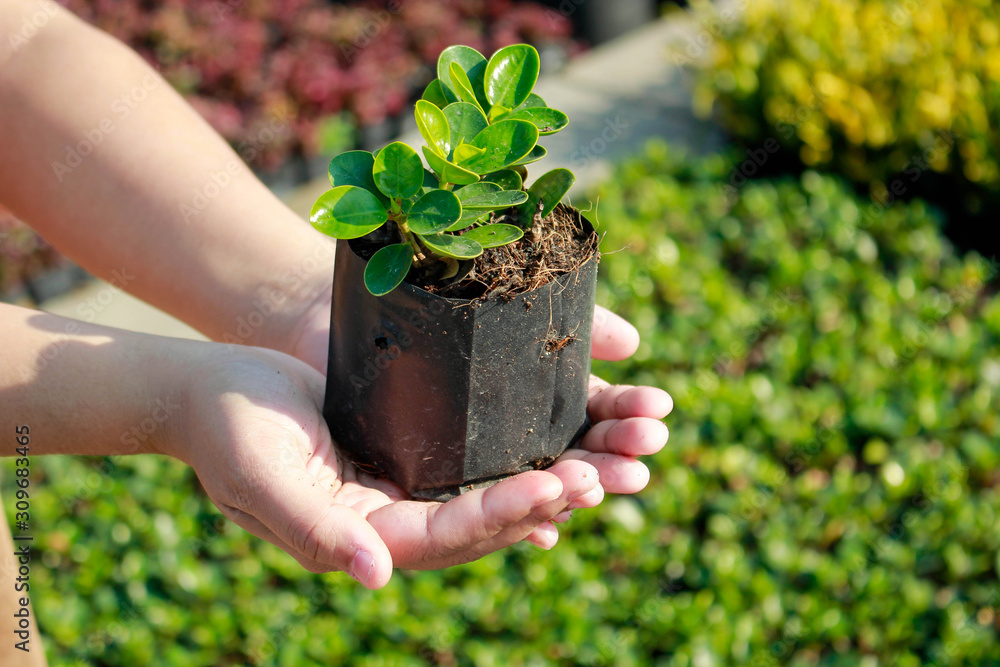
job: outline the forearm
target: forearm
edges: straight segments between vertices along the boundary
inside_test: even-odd
[[[314,273],[329,274],[332,263],[331,242],[295,216],[256,179],[237,155],[145,62],[121,44],[60,10],[23,45],[0,56],[0,200],[83,267],[187,322],[212,338],[287,349],[286,338],[304,308],[316,299]],[[19,14],[31,15],[33,3],[6,3],[0,12],[1,33],[17,30]]]
[[[174,453],[172,433],[183,410],[183,376],[191,370],[192,353],[209,344],[165,338],[101,327],[0,303],[0,434],[13,444],[16,427],[30,427],[31,454],[59,453],[101,455],[144,453]],[[0,455],[7,456],[15,454],[13,446],[0,449]]]

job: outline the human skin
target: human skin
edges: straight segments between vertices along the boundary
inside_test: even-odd
[[[37,430],[31,453],[100,454],[160,452],[190,463],[221,512],[249,531],[282,547],[312,571],[345,570],[373,589],[385,585],[394,567],[437,568],[468,561],[524,539],[550,549],[559,537],[553,522],[565,521],[569,508],[596,506],[606,493],[636,493],[648,482],[648,469],[634,457],[656,453],[665,444],[668,430],[659,420],[671,410],[669,395],[651,387],[613,387],[595,378],[588,408],[595,425],[583,442],[548,470],[527,473],[444,504],[408,502],[397,488],[341,464],[320,415],[329,330],[333,243],[294,215],[251,174],[232,150],[145,62],[118,42],[45,2],[0,3],[0,36],[18,34],[25,18],[44,11],[50,18],[24,43],[0,40],[0,201],[82,266],[195,327],[214,341],[239,342],[241,346],[174,340],[87,325],[0,304],[0,435],[25,422]],[[594,358],[624,359],[639,345],[635,328],[600,308],[595,318]],[[169,399],[181,406],[154,435],[127,452],[121,436]],[[239,321],[266,310],[259,326],[240,328]],[[197,193],[213,195],[192,214]],[[272,475],[276,450],[284,464]],[[73,150],[82,160],[69,168]],[[93,150],[77,150],[87,140]]]

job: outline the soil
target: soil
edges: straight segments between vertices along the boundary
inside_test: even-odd
[[[599,253],[597,232],[586,234],[581,213],[560,203],[545,220],[537,215],[522,239],[508,245],[489,249],[476,259],[458,263],[457,272],[454,263],[449,267],[437,261],[427,269],[413,268],[406,281],[442,297],[470,300],[510,299],[519,294],[531,291],[575,270]],[[367,259],[381,246],[398,241],[398,233],[390,223],[370,235],[351,244],[358,254]],[[490,222],[523,226],[517,208],[492,213]],[[441,271],[453,273],[453,277],[440,279]]]

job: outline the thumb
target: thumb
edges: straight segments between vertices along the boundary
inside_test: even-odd
[[[351,508],[337,503],[331,491],[323,487],[313,479],[304,475],[298,484],[293,478],[273,487],[260,498],[260,505],[254,513],[264,528],[273,533],[282,546],[307,569],[313,572],[344,571],[370,589],[382,588],[389,580],[393,569],[392,556],[379,535],[363,516]]]

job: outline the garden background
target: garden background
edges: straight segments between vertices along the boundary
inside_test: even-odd
[[[308,575],[289,556],[222,519],[183,464],[157,457],[57,458],[33,460],[34,509],[41,566],[32,570],[32,596],[52,665],[660,665],[702,667],[729,665],[1000,665],[1000,316],[995,239],[1000,173],[1000,8],[986,0],[758,0],[659,8],[666,18],[592,52],[622,49],[617,72],[589,54],[581,3],[471,2],[328,3],[315,0],[144,3],[73,2],[70,8],[136,47],[168,77],[280,193],[320,172],[328,154],[349,145],[376,146],[408,126],[400,118],[442,47],[457,41],[485,50],[525,39],[540,46],[553,81],[580,82],[622,97],[616,82],[648,69],[669,73],[670,89],[650,88],[676,115],[630,132],[616,149],[662,131],[684,142],[654,138],[610,173],[596,172],[573,200],[594,202],[604,239],[599,300],[637,324],[644,341],[633,361],[596,368],[611,381],[664,386],[675,398],[670,444],[651,461],[651,485],[635,498],[611,498],[595,511],[577,512],[550,553],[524,545],[442,573],[397,573],[386,589],[370,593],[344,575]],[[32,276],[63,261],[22,226],[0,220],[0,277],[6,298],[23,302],[39,295]],[[595,150],[607,123],[581,123],[566,155],[589,148],[604,160],[619,150]],[[267,142],[260,133],[276,117],[288,131]],[[628,48],[644,39],[641,59]]]

